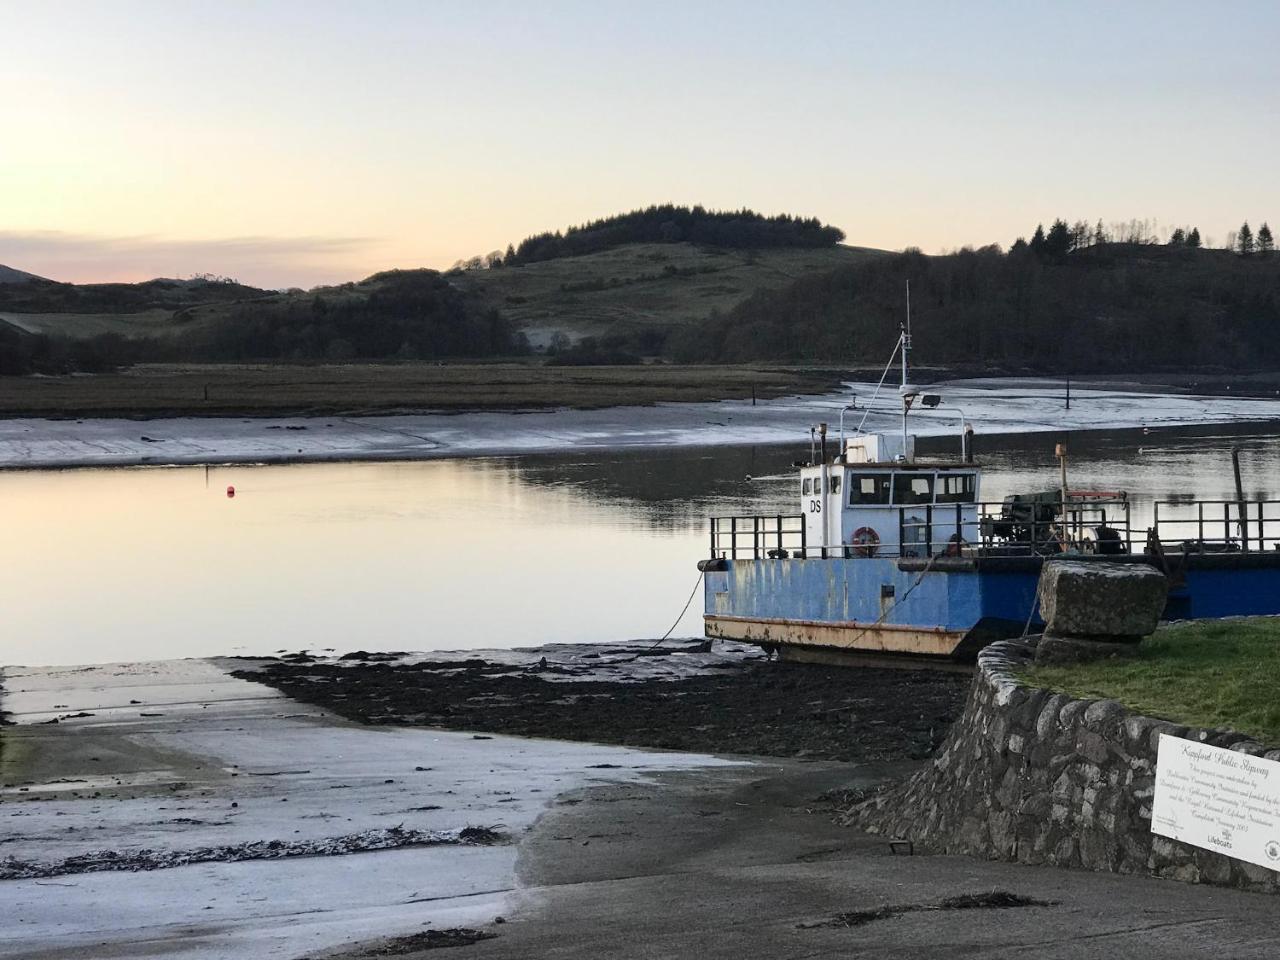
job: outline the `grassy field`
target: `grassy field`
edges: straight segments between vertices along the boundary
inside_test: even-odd
[[[558,330],[574,338],[653,325],[676,326],[702,320],[713,310],[725,311],[759,290],[779,288],[804,275],[825,272],[884,252],[845,246],[811,249],[724,250],[683,244],[632,244],[588,255],[544,261],[508,269],[472,271],[451,278],[459,286],[476,293],[519,324],[537,345]]]
[[[782,287],[801,276],[828,271],[884,252],[844,246],[825,248],[773,248],[756,251],[715,249],[682,244],[631,244],[589,255],[551,260],[507,269],[469,271],[449,275],[450,282],[506,315],[540,347],[557,331],[575,339],[608,331],[627,332],[655,325],[668,328],[701,320],[714,310],[725,311],[758,291]],[[131,311],[73,312],[0,304],[0,321],[29,332],[83,338],[111,332],[122,336],[174,339],[218,322],[234,312],[254,305],[320,298],[332,304],[349,299],[362,299],[378,289],[381,282],[374,280],[291,293],[245,290],[243,296],[225,295],[211,300],[205,287],[138,285],[130,290],[148,307]]]
[[[131,338],[140,337],[166,337],[178,335],[188,329],[187,325],[174,323],[174,310],[156,309],[133,313],[22,313],[0,312],[0,320],[29,333],[67,336],[74,338],[83,338],[112,333]]]
[[[1193,622],[1162,628],[1142,643],[1139,657],[1131,661],[1107,661],[1071,666],[1033,668],[1023,675],[1027,682],[1082,698],[1115,699],[1141,714],[1201,727],[1230,727],[1270,744],[1280,744],[1280,698],[1276,693],[1280,679],[1280,618],[1257,618],[1242,620]]]
[[[120,374],[47,377],[0,377],[0,416],[209,416],[535,409],[553,407],[592,408],[673,401],[709,401],[757,396],[763,399],[789,394],[825,392],[836,388],[845,372],[781,366],[683,366],[555,367],[536,362],[509,363],[296,365],[140,365]]]

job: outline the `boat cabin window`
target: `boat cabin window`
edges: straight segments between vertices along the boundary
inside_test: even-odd
[[[822,480],[820,476],[813,478],[807,478],[802,481],[802,496],[817,496],[823,494]],[[829,493],[838,494],[841,488],[841,479],[839,475],[832,475],[829,479]]]
[[[848,504],[852,505],[869,504],[887,504],[890,500],[890,477],[889,473],[879,474],[864,474],[850,473]]]
[[[933,475],[922,473],[898,473],[894,475],[893,494],[893,504],[927,504],[933,502]]]
[[[975,476],[971,474],[945,474],[938,477],[936,499],[938,503],[970,503],[974,501],[975,491]]]

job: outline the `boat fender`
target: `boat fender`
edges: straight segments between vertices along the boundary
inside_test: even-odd
[[[873,557],[877,551],[880,540],[878,533],[872,528],[864,526],[854,531],[849,542],[854,546],[855,552],[864,557]]]
[[[697,561],[697,567],[702,573],[713,572],[720,572],[728,569],[728,561],[724,558],[716,558],[714,559]]]

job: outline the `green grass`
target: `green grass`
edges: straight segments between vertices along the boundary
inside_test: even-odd
[[[1256,618],[1224,621],[1199,621],[1162,628],[1142,643],[1138,658],[1130,661],[1102,661],[1080,665],[1031,668],[1021,675],[1026,682],[1081,698],[1115,699],[1141,714],[1199,727],[1230,727],[1272,745],[1280,741],[1280,619]]]

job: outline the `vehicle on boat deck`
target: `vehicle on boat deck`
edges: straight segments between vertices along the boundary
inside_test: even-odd
[[[1144,526],[1134,530],[1131,503],[1124,493],[1074,490],[1067,487],[1065,458],[1059,488],[987,502],[981,501],[982,467],[973,458],[973,432],[962,423],[961,455],[954,461],[915,458],[915,438],[906,432],[907,416],[915,401],[934,409],[942,400],[909,387],[906,374],[910,335],[904,327],[897,349],[902,351],[902,435],[856,432],[827,455],[826,424],[818,425],[809,460],[798,464],[799,514],[710,518],[710,556],[698,564],[704,575],[704,623],[706,636],[756,643],[791,659],[848,660],[848,654],[889,654],[969,660],[987,643],[1023,634],[1038,627],[1036,592],[1042,566],[1055,558],[1153,565],[1170,577],[1164,619],[1191,619],[1280,613],[1280,501],[1176,500],[1144,505]]]

